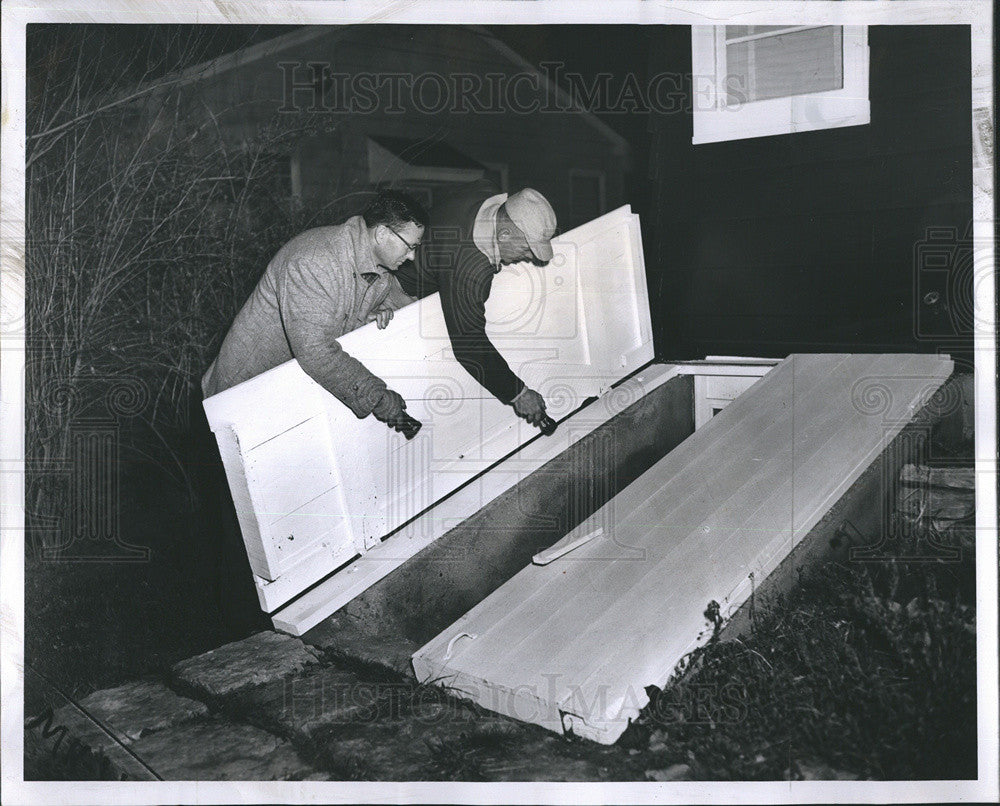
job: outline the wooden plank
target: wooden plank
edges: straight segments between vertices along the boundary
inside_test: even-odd
[[[975,475],[974,468],[968,467],[930,467],[915,465],[905,465],[900,471],[900,482],[905,485],[916,487],[932,487],[973,492],[975,488]]]
[[[695,646],[706,625],[702,612],[711,598],[721,603],[724,616],[742,604],[750,594],[750,575],[761,581],[771,572],[874,459],[951,372],[951,362],[931,355],[873,356],[796,356],[788,359],[619,495],[624,502],[611,535],[592,540],[550,566],[530,566],[413,655],[413,664],[419,680],[437,678],[459,693],[517,718],[510,710],[532,696],[540,701],[533,721],[557,732],[568,729],[601,742],[612,743],[646,702],[645,685],[663,685],[682,656]],[[478,637],[459,644],[446,662],[442,650],[459,630]],[[769,422],[760,408],[781,409]],[[579,528],[593,528],[599,513]]]
[[[762,377],[772,365],[730,365],[704,364],[700,363],[694,364],[677,365],[679,374],[687,374],[704,377],[711,375],[718,377]]]
[[[326,563],[339,565],[349,560],[361,550],[354,541],[351,528],[337,512],[341,509],[339,498],[341,490],[332,488],[268,525],[270,540],[278,559],[279,577],[294,571],[306,555],[310,556],[314,564],[320,562],[314,552],[321,548],[328,556]]]
[[[595,559],[642,559],[645,550],[619,538],[623,513],[641,523],[651,518],[648,501],[653,491],[675,475],[684,476],[684,468],[700,457],[710,456],[742,424],[755,431],[762,430],[775,419],[774,411],[760,400],[748,395],[735,402],[731,416],[717,419],[714,427],[698,441],[686,440],[642,477],[621,492],[566,536],[570,540],[600,525],[605,525],[611,540],[601,549],[602,553],[588,556],[586,570],[595,574],[600,571],[599,565],[590,562]],[[566,580],[560,577],[545,586],[529,586],[522,592],[524,608],[547,613],[573,591],[562,587]],[[482,614],[482,621],[499,625],[504,619],[514,617],[508,603],[487,598],[473,612]],[[785,364],[775,370],[779,379],[792,372],[792,364]],[[692,474],[689,478],[694,483],[698,476]],[[576,571],[577,577],[585,571],[581,568]],[[497,608],[491,614],[490,607],[495,603]],[[574,563],[582,558],[573,556]]]
[[[261,525],[266,527],[337,485],[338,481],[331,457],[332,450],[325,420],[320,415],[298,424],[252,449],[242,452],[248,482],[257,493],[256,514]]]
[[[410,523],[367,552],[349,568],[331,577],[272,615],[275,628],[296,635],[302,634],[336,611],[447,531],[456,526],[597,427],[676,375],[672,365],[652,365],[605,396],[565,420],[552,437],[538,437],[475,481],[439,503],[415,521]]]
[[[242,536],[251,568],[256,577],[268,580],[272,580],[277,577],[279,563],[268,541],[262,537],[252,493],[248,482],[236,430],[231,425],[223,424],[214,429],[218,446],[240,526]]]
[[[250,450],[279,434],[310,419],[323,410],[322,395],[326,393],[293,362],[287,362],[247,381],[235,388],[205,399],[203,406],[210,424],[217,435],[219,425],[238,425],[240,446],[244,450]],[[259,417],[261,411],[267,411],[267,417]]]
[[[772,541],[773,554],[765,555],[754,569],[758,578],[764,579],[819,520],[878,455],[891,439],[864,440],[859,437],[863,429],[849,429],[849,435],[855,438],[855,444],[844,447],[842,431],[834,432],[824,449],[816,450],[802,466],[797,466],[785,484],[787,498],[794,501],[794,512],[788,529],[783,531],[788,541]],[[632,644],[620,647],[624,663],[607,660],[601,668],[590,668],[590,678],[580,686],[579,700],[584,703],[592,701],[596,691],[612,676],[621,675],[629,679],[647,679],[658,685],[663,685],[668,677],[662,677],[662,664],[642,641],[633,637]],[[743,535],[786,513],[764,505],[748,519],[748,525],[740,529]],[[839,484],[826,493],[823,482],[829,479],[831,468],[838,465],[830,457],[839,449],[848,469]],[[749,595],[751,585],[745,576],[738,586],[745,589],[741,598],[731,594],[721,601],[729,603],[727,610],[732,610]],[[905,413],[910,403],[904,398],[893,406],[892,414]],[[624,701],[608,702],[608,714],[612,714]],[[724,560],[717,551],[710,563],[717,568]],[[694,648],[696,642],[692,640],[680,650],[681,655]],[[855,411],[855,417],[864,418],[866,414]],[[799,497],[800,491],[809,491],[807,495]],[[900,429],[894,426],[892,437]],[[810,513],[807,518],[799,517],[804,513]],[[711,593],[713,588],[706,586],[705,590]],[[700,621],[695,616],[693,627]],[[729,542],[724,537],[721,544]]]
[[[694,530],[698,537],[681,557],[661,562],[655,574],[647,574],[628,596],[648,601],[670,576],[670,564],[675,562],[681,567],[701,570],[691,582],[705,592],[702,607],[714,598],[722,604],[722,616],[727,616],[743,585],[749,595],[748,573],[752,571],[762,580],[797,543],[793,535],[807,532],[828,508],[827,498],[831,507],[836,500],[823,483],[834,468],[845,467],[843,489],[854,480],[857,465],[873,458],[865,448],[873,443],[865,438],[865,428],[838,429],[833,417],[822,423],[812,423],[803,431],[796,430],[794,449],[778,454],[763,479],[752,485],[745,485],[741,493]],[[630,668],[651,675],[658,664],[656,653],[634,636],[631,642],[619,647],[623,656],[610,664],[605,657],[603,665],[588,663],[573,672],[579,683],[579,699],[587,703],[610,676],[622,674],[632,679]],[[714,581],[719,567],[738,564],[742,572],[734,588],[728,590]],[[626,614],[620,602],[614,603],[593,627],[595,635],[605,631],[609,623],[620,622]],[[755,557],[748,554],[745,544],[747,537],[764,538],[754,547]],[[703,623],[700,611],[691,614],[693,626]],[[866,415],[850,407],[850,417],[861,420]],[[608,713],[615,713],[616,703],[608,702]],[[760,494],[777,484],[781,485],[771,494]],[[585,655],[587,644],[575,647]],[[874,454],[884,446],[876,440]],[[666,680],[649,678],[658,686]],[[700,566],[696,564],[699,556],[707,558]]]
[[[752,376],[729,376],[707,375],[706,380],[706,397],[715,400],[726,400],[731,401],[748,390],[756,381]]]
[[[255,575],[254,581],[262,610],[269,613],[274,611],[312,585],[318,582],[335,570],[345,565],[358,556],[359,552],[341,558],[333,554],[323,541],[308,547],[295,557],[281,565],[281,573],[273,580],[265,580]]]
[[[729,544],[720,536],[739,522],[746,533],[753,531],[754,502],[776,500],[767,493],[779,479],[787,476],[787,468],[792,456],[791,443],[792,433],[787,427],[780,430],[771,429],[753,446],[749,446],[746,452],[750,459],[758,459],[762,443],[778,440],[787,444],[748,478],[746,466],[726,468],[728,474],[737,480],[732,489],[719,489],[717,476],[709,480],[717,495],[710,503],[723,502],[706,515],[705,499],[687,499],[693,505],[680,508],[668,516],[671,525],[653,526],[640,541],[647,549],[658,539],[676,540],[680,535],[694,534],[697,539],[684,540],[672,553],[667,554],[657,563],[647,563],[648,568],[635,578],[635,588],[645,593],[668,584],[674,567],[685,567],[703,590],[711,591],[720,550],[726,554],[725,561],[747,567],[748,561],[740,543]],[[778,507],[764,522],[787,523],[792,519],[783,499]],[[609,604],[606,610],[595,617],[600,621],[620,617],[616,604]],[[669,606],[670,596],[668,592],[664,605]],[[700,556],[704,561],[699,565],[697,561]],[[796,437],[808,438],[808,433]],[[700,611],[694,616],[700,620]]]

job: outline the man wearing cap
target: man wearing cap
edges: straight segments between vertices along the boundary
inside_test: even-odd
[[[546,416],[544,399],[516,376],[485,333],[485,304],[490,294],[493,277],[503,266],[528,261],[543,265],[553,258],[550,240],[556,231],[556,217],[550,203],[537,191],[528,187],[508,197],[487,180],[478,180],[453,191],[431,209],[429,216],[431,224],[425,234],[423,250],[411,264],[404,265],[396,275],[404,291],[417,299],[440,291],[442,310],[456,359],[478,382],[503,403],[512,406],[518,415],[534,425],[540,425]]]

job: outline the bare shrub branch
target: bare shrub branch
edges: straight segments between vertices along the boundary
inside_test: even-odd
[[[107,59],[93,58],[95,48],[114,45],[112,33],[99,26],[93,38],[46,30],[29,50],[29,84],[27,188],[27,314],[28,318],[27,457],[37,468],[63,458],[70,424],[83,418],[108,415],[103,405],[109,385],[122,378],[137,380],[147,392],[148,404],[144,411],[124,424],[135,455],[154,455],[192,492],[183,456],[189,405],[198,395],[198,382],[233,317],[279,245],[310,223],[279,187],[278,159],[287,157],[302,138],[330,132],[329,121],[311,115],[284,116],[246,134],[239,144],[228,141],[217,111],[200,102],[197,87],[174,80],[170,71],[187,66],[208,47],[195,31],[179,30],[136,51],[110,75]],[[38,514],[58,512],[58,493],[42,483],[28,510]],[[235,105],[224,114],[240,116]]]

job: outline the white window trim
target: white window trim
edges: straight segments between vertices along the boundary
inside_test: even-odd
[[[569,202],[569,209],[572,213],[574,207],[573,178],[578,177],[598,178],[598,191],[599,215],[603,211],[607,211],[606,196],[606,179],[604,170],[592,169],[584,169],[574,168],[569,170],[568,194]]]
[[[866,124],[870,123],[869,78],[869,52],[867,26],[843,26],[843,42],[844,84],[842,89],[750,102],[732,107],[727,106],[725,50],[725,26],[692,26],[693,108],[693,143],[698,144]],[[805,29],[800,27],[790,27],[789,31]]]

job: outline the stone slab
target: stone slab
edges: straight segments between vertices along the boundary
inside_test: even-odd
[[[335,776],[360,780],[409,780],[592,781],[611,780],[603,759],[614,753],[602,748],[577,754],[573,745],[558,737],[548,736],[536,729],[448,698],[440,700],[433,690],[401,686],[400,695],[406,687],[410,697],[389,719],[382,713],[377,720],[318,730],[313,736],[314,762],[330,769]]]
[[[177,694],[159,682],[151,681],[136,681],[116,688],[97,691],[82,700],[81,704],[88,713],[107,727],[126,745],[142,736],[207,714],[208,709],[203,703]]]
[[[174,680],[182,687],[215,701],[243,692],[255,686],[263,685],[289,677],[318,662],[318,652],[305,645],[300,639],[276,632],[263,631],[245,639],[231,643],[175,664],[171,671]]]
[[[165,780],[329,780],[329,776],[305,763],[299,756],[290,742],[258,728],[218,718],[212,718],[198,722],[191,722],[165,729],[139,738],[131,748]]]
[[[335,614],[308,631],[302,638],[305,642],[335,656],[342,656],[359,663],[381,668],[401,677],[413,679],[411,656],[421,646],[416,642],[397,632],[373,632],[358,626],[355,621]]]
[[[309,741],[319,728],[351,725],[373,721],[386,709],[379,706],[390,694],[389,685],[360,679],[352,672],[327,666],[312,666],[302,673],[255,688],[240,699],[238,707],[257,723],[293,740]]]
[[[365,724],[355,724],[318,731],[314,734],[316,762],[329,769],[337,776],[357,780],[426,780],[436,777],[433,773],[434,748],[442,743],[461,742],[462,735],[473,729],[475,722],[472,713],[460,705],[429,702],[414,705],[400,719],[382,719]]]

